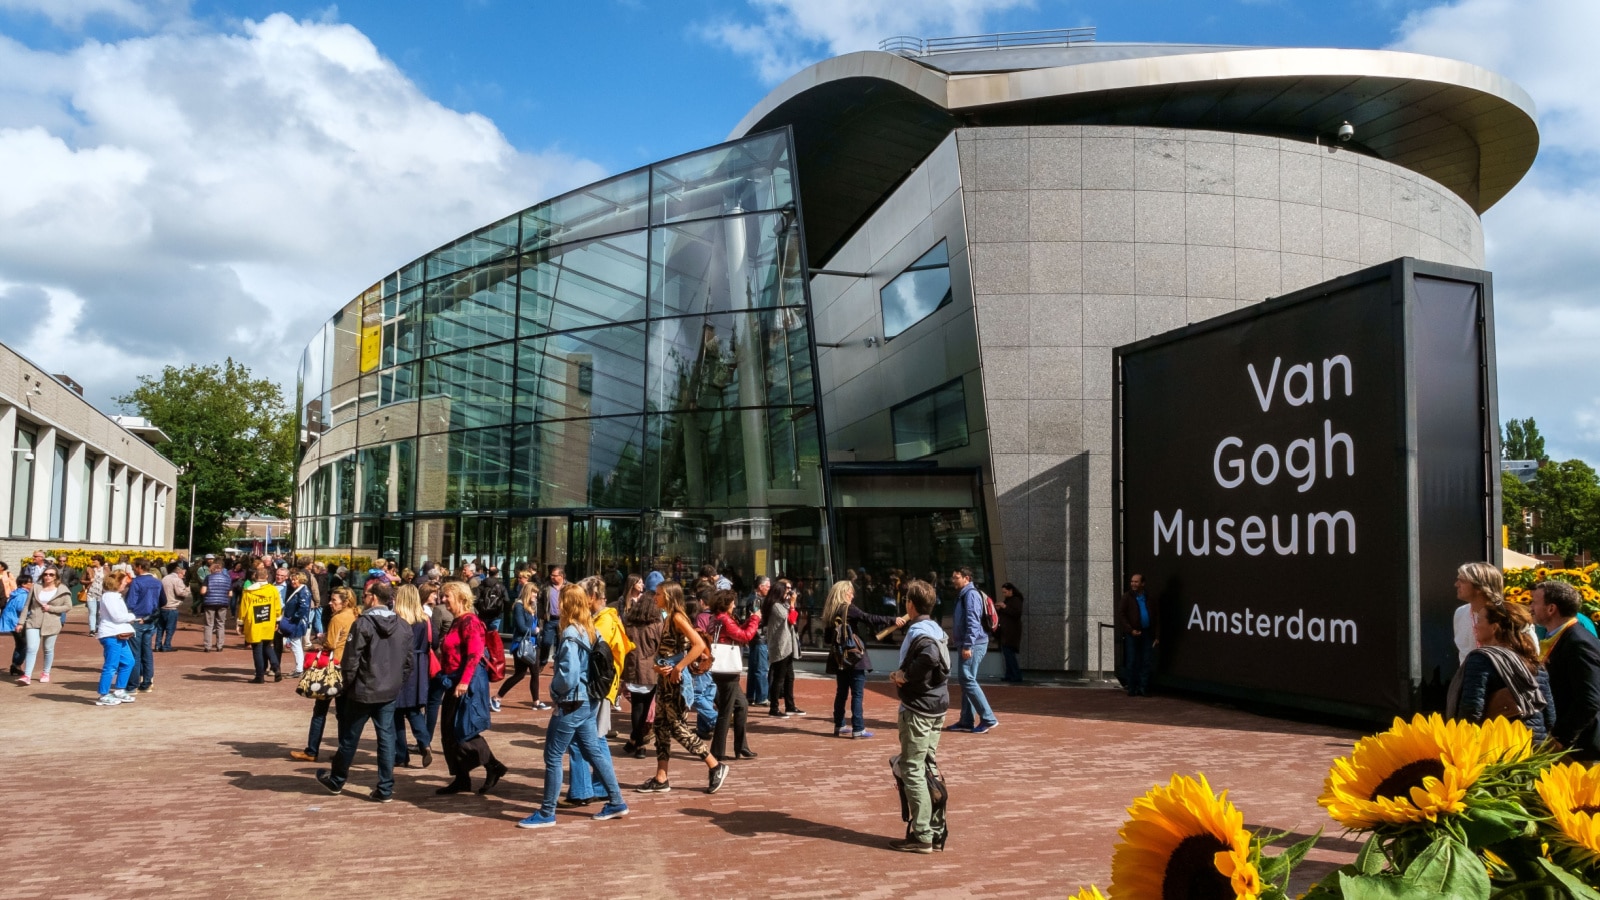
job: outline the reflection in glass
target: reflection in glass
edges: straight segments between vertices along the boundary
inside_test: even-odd
[[[689,219],[781,208],[794,202],[787,136],[780,132],[772,132],[739,142],[703,151],[653,167],[651,224],[670,223]]]
[[[519,348],[516,399],[518,421],[527,421],[636,413],[643,410],[645,331],[642,325],[623,325],[522,340]]]
[[[753,406],[787,402],[803,390],[806,403],[811,402],[810,357],[803,310],[781,309],[772,311],[657,320],[651,323],[648,408],[655,411]]]
[[[426,277],[432,279],[489,262],[506,258],[514,253],[518,240],[518,218],[514,216],[465,237],[436,251],[427,258]]]
[[[882,288],[880,294],[883,313],[885,340],[891,339],[951,301],[952,294],[946,241],[942,241]]]
[[[530,508],[637,508],[641,503],[643,479],[643,424],[641,416],[612,417],[519,425],[516,429],[517,487],[515,506]]]
[[[424,405],[421,426],[424,430],[458,430],[510,423],[511,419],[514,373],[512,344],[502,344],[433,358],[426,361],[423,388]]]
[[[804,304],[802,272],[799,262],[799,232],[792,217],[782,212],[692,222],[654,230],[652,234],[650,291],[652,316],[709,313]]]
[[[519,332],[523,336],[645,318],[647,236],[643,231],[530,254],[523,258]]]
[[[897,460],[909,460],[967,445],[969,439],[963,383],[960,377],[891,408],[891,425]]]
[[[568,244],[604,235],[641,229],[647,225],[647,196],[649,189],[649,172],[641,170],[583,188],[535,207],[522,214],[522,250],[531,251],[558,244]]]
[[[429,349],[433,353],[478,346],[512,337],[515,331],[517,292],[515,263],[507,262],[482,267],[429,283],[426,288],[424,311]]]

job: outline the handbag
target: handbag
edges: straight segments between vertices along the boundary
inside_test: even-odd
[[[540,652],[537,640],[530,636],[520,641],[514,655],[516,659],[536,669],[539,665],[539,656]]]
[[[717,642],[721,632],[719,626],[710,646],[712,660],[710,670],[713,675],[737,675],[742,673],[744,668],[742,655],[737,645]]]
[[[342,673],[340,667],[332,663],[330,654],[324,651],[314,655],[308,663],[296,688],[296,693],[309,699],[323,699],[335,697],[342,687]]]

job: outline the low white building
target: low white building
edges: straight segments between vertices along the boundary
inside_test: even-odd
[[[69,377],[54,376],[4,345],[0,345],[0,518],[0,558],[12,564],[37,549],[92,548],[112,554],[135,554],[141,549],[173,550],[177,468],[152,447],[166,436],[141,418],[105,416],[83,397]]]

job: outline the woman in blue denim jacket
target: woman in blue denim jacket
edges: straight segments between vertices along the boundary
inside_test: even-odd
[[[596,719],[588,688],[588,670],[590,649],[598,637],[593,625],[588,592],[579,585],[569,584],[562,587],[560,593],[559,641],[553,654],[554,664],[550,690],[555,709],[548,728],[544,750],[545,772],[543,800],[540,809],[517,824],[522,828],[539,828],[556,825],[555,812],[563,781],[562,759],[574,742],[605,786],[608,801],[593,818],[597,820],[609,820],[627,815],[629,811],[621,796],[608,747],[597,733]]]

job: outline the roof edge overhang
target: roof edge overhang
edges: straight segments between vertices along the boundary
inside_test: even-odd
[[[1355,125],[1357,149],[1441,183],[1481,214],[1509,192],[1530,169],[1539,148],[1535,103],[1520,86],[1493,71],[1461,61],[1400,51],[1303,48],[1260,48],[1215,50],[978,74],[949,74],[895,54],[865,50],[820,61],[784,81],[748,112],[730,134],[732,138],[789,124],[796,132],[799,178],[833,178],[838,172],[808,170],[807,144],[830,148],[842,139],[855,139],[858,151],[868,152],[875,141],[892,141],[893,123],[877,122],[871,104],[888,95],[901,116],[909,105],[922,106],[918,127],[942,120],[948,128],[1008,124],[1108,124],[1207,129],[1282,136],[1309,141],[1332,134],[1344,120]],[[908,171],[879,177],[885,195]],[[832,150],[826,152],[835,168],[842,162]],[[906,157],[903,145],[889,156]]]

